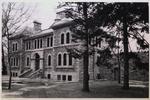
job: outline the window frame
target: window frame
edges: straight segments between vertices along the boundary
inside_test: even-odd
[[[60,53],[58,53],[57,60],[57,64],[58,66],[62,66],[62,54]],[[59,56],[60,56],[60,57],[59,58]]]
[[[69,44],[70,42],[70,32],[67,32],[66,35],[66,44]]]
[[[30,65],[30,57],[28,55],[26,58],[26,66],[29,67]]]
[[[61,40],[60,44],[63,45],[65,44],[65,34],[63,33],[61,33]]]
[[[47,66],[51,66],[52,64],[52,58],[51,54],[49,54],[47,60]],[[50,56],[50,60],[49,58]]]

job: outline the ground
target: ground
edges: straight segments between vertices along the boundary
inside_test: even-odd
[[[136,81],[130,81],[130,89],[128,90],[123,90],[122,88],[122,84],[119,84],[115,81],[102,80],[96,81],[90,81],[90,92],[88,93],[82,92],[82,82],[71,82],[67,83],[61,82],[53,82],[41,79],[23,79],[13,78],[12,89],[10,90],[7,89],[8,84],[8,80],[5,76],[5,78],[2,78],[2,97],[5,98],[14,98],[12,97],[19,98],[148,98],[148,82]]]

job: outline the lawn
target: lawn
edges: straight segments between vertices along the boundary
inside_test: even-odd
[[[90,84],[90,92],[88,93],[82,92],[82,82],[68,83],[62,83],[44,84],[39,82],[31,83],[25,83],[27,84],[17,86],[17,84],[13,84],[12,90],[10,91],[6,90],[6,88],[3,88],[3,94],[10,92],[18,92],[21,94],[15,95],[10,94],[4,96],[7,97],[15,97],[32,98],[148,98],[148,86],[144,87],[133,85],[138,83],[131,82],[133,83],[129,90],[123,90],[121,87],[123,86],[115,81],[91,81]],[[6,82],[3,86],[4,87],[6,86]]]

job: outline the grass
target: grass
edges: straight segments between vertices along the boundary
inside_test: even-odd
[[[35,87],[35,89],[30,89],[29,91],[25,91],[20,95],[15,97],[33,98],[148,98],[148,87],[143,87],[145,88],[139,87],[130,87],[130,89],[128,90],[123,90],[121,85],[114,81],[92,81],[94,82],[90,82],[90,92],[88,93],[82,91],[82,82],[70,83],[58,83],[56,87],[49,87],[50,86],[55,85],[53,84],[49,84],[48,87],[42,83],[31,83],[31,82],[25,85],[21,86],[13,86],[11,91],[8,92],[10,92],[19,90],[19,88],[27,87],[28,86]],[[41,86],[45,86],[46,88],[42,88],[36,89],[36,87],[40,87]],[[3,84],[3,88],[5,85],[7,84]],[[3,89],[5,89],[4,87]],[[5,90],[4,92],[6,92]]]

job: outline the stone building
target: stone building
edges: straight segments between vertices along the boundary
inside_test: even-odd
[[[12,76],[15,77],[36,78],[40,78],[38,77],[50,79],[56,81],[78,81],[82,79],[83,69],[83,65],[82,60],[76,59],[75,59],[68,53],[66,48],[70,48],[72,47],[79,46],[80,42],[75,44],[72,40],[72,35],[73,33],[69,30],[69,26],[73,24],[72,19],[66,18],[65,14],[63,10],[58,10],[55,21],[54,22],[51,26],[50,28],[44,30],[40,29],[42,24],[40,22],[36,21],[33,22],[34,26],[34,28],[33,32],[29,32],[18,34],[14,36],[10,37],[10,51],[9,53],[11,57],[10,59],[12,68]],[[90,58],[90,62],[89,69],[90,79],[95,79],[99,73],[98,68],[95,64],[95,56],[94,56]]]

